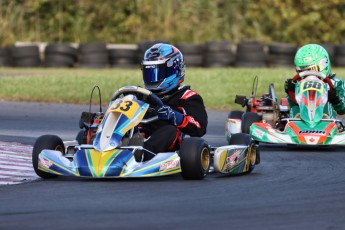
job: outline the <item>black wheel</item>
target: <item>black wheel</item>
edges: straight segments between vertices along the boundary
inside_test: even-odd
[[[255,122],[260,122],[262,119],[262,117],[258,114],[254,112],[247,112],[242,115],[242,120],[241,127],[242,133],[244,133],[249,134],[250,128],[251,125]]]
[[[211,159],[209,146],[206,141],[200,138],[194,137],[190,137],[192,138],[187,138],[183,140],[181,147],[179,151],[180,160],[181,168],[182,172],[181,173],[183,178],[187,180],[199,180],[204,178],[207,174],[209,170],[210,166],[210,159]]]
[[[250,147],[247,150],[247,156],[246,156],[248,163],[248,172],[250,173],[255,167],[255,165],[260,163],[260,154],[258,149],[254,141],[249,134],[242,133],[239,133],[232,135],[229,141],[229,145],[245,145]]]
[[[45,179],[57,177],[57,175],[53,174],[47,173],[38,169],[38,157],[42,150],[47,149],[52,150],[56,150],[61,152],[64,154],[65,152],[65,148],[62,140],[60,137],[53,135],[43,135],[38,138],[35,143],[33,147],[32,157],[33,167],[37,175]]]
[[[76,137],[76,139],[80,146],[82,144],[86,144],[86,131],[84,130],[80,130],[82,131],[79,131]]]
[[[235,110],[234,111],[230,111],[229,115],[228,113],[228,118],[233,119],[241,119],[244,112],[243,111]]]

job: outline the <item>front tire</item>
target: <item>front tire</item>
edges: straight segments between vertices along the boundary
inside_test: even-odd
[[[60,137],[53,135],[43,135],[38,138],[35,143],[33,147],[32,157],[33,167],[37,175],[45,179],[57,177],[58,175],[48,173],[38,169],[38,164],[39,154],[45,149],[52,150],[56,150],[62,152],[64,155],[65,151],[65,148],[62,140]]]
[[[187,138],[183,140],[181,147],[179,151],[180,160],[181,168],[182,172],[181,173],[183,178],[187,180],[199,180],[205,178],[209,170],[211,157],[209,147],[206,141],[200,138],[196,137],[190,137],[192,138]]]

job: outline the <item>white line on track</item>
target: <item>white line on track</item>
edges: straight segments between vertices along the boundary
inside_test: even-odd
[[[18,143],[10,142],[0,142],[0,185],[4,185],[19,184],[25,182],[31,181],[37,179],[38,177],[34,171],[32,165],[32,158],[31,154],[32,150],[32,146]]]

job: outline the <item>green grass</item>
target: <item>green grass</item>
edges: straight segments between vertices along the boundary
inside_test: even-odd
[[[131,69],[28,69],[0,68],[0,100],[5,101],[23,101],[85,104],[89,103],[92,88],[96,85],[100,87],[104,104],[106,105],[114,91],[122,86],[131,85],[142,85],[142,81],[140,69],[135,70]],[[237,68],[187,68],[184,84],[191,85],[193,89],[200,93],[204,100],[207,109],[218,110],[222,110],[241,109],[241,106],[234,104],[235,94],[241,95],[250,96],[254,78],[257,74],[259,80],[257,94],[258,95],[268,92],[268,84],[274,83],[276,93],[279,99],[285,95],[283,88],[284,82],[286,78],[292,77],[295,73],[293,68],[278,68],[274,69],[260,68],[249,68],[245,69]],[[338,76],[345,76],[345,69],[334,69]],[[97,103],[96,95],[95,93],[93,102]]]

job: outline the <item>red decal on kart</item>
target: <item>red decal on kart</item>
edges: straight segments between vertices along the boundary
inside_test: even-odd
[[[192,96],[197,95],[198,95],[198,93],[192,90],[188,90],[182,95],[181,99],[184,100],[186,100]]]
[[[163,171],[165,170],[172,169],[178,166],[179,160],[177,159],[173,159],[175,160],[168,161],[160,164],[160,168],[159,171]]]
[[[227,169],[231,168],[237,161],[240,155],[241,151],[237,149],[231,156],[229,156],[226,158],[225,167]]]
[[[40,159],[39,161],[39,165],[40,165],[45,168],[49,168],[48,169],[52,166],[52,163],[51,162],[44,159]]]

